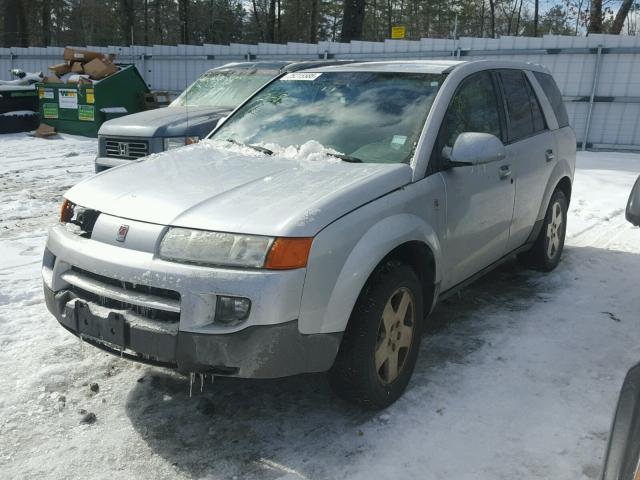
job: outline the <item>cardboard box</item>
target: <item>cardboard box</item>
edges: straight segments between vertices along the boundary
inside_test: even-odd
[[[58,76],[54,74],[54,75],[44,77],[43,83],[63,83]]]
[[[83,63],[88,62],[94,59],[99,58],[103,58],[104,54],[99,52],[95,52],[82,50],[78,50],[70,48],[65,48],[63,56],[64,60],[68,62],[74,62],[78,61]]]
[[[48,67],[48,70],[52,71],[57,77],[61,76],[71,71],[71,68],[66,61],[64,63],[53,65]]]
[[[71,66],[71,72],[76,74],[80,74],[84,73],[83,66],[81,62],[73,62]]]
[[[73,74],[68,77],[66,81],[67,84],[77,84],[92,83],[88,75]]]
[[[34,135],[35,136],[41,138],[48,138],[54,135],[57,133],[54,127],[44,123],[41,123],[39,127],[35,130]]]
[[[118,71],[118,67],[112,63],[108,63],[100,59],[97,58],[92,60],[84,65],[84,72],[89,75],[93,80],[99,80],[108,76]]]

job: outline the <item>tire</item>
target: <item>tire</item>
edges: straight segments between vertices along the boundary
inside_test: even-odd
[[[39,114],[35,112],[30,113],[16,114],[0,114],[0,133],[15,133],[34,130],[38,128],[39,123]]]
[[[552,196],[545,216],[541,230],[532,248],[528,251],[518,256],[519,260],[526,266],[538,270],[548,272],[556,268],[560,261],[564,245],[566,230],[568,204],[565,194],[560,190],[556,190]]]
[[[337,395],[349,402],[373,409],[381,409],[390,405],[402,395],[411,377],[417,358],[422,333],[423,303],[422,285],[413,269],[401,262],[393,260],[379,266],[367,282],[360,295],[352,313],[335,362],[328,374],[330,384]],[[400,311],[405,310],[404,317]]]

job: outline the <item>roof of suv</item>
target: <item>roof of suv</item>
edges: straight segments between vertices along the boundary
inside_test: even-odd
[[[435,60],[404,60],[382,61],[369,61],[355,62],[338,65],[321,66],[315,65],[308,68],[314,72],[361,71],[398,72],[439,74],[448,73],[457,68],[463,65],[483,63],[486,69],[503,68],[515,68],[529,70],[541,71],[547,73],[547,69],[543,66],[531,63],[508,61],[480,60],[470,61],[447,60],[433,59]]]

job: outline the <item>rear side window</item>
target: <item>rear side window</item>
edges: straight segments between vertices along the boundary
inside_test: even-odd
[[[504,70],[499,73],[503,87],[509,121],[509,141],[511,142],[528,137],[546,128],[540,106],[531,86],[522,71],[518,70]]]
[[[569,125],[568,115],[565,106],[563,102],[561,93],[558,88],[556,83],[551,75],[539,72],[533,72],[536,78],[546,95],[551,105],[554,112],[560,128],[564,127]]]

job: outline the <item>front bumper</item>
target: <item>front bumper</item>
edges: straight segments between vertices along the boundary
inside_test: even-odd
[[[177,369],[184,372],[196,372],[250,378],[277,378],[303,373],[326,371],[331,367],[341,341],[342,333],[304,335],[299,332],[297,321],[265,326],[253,326],[230,334],[200,334],[180,331],[154,324],[130,312],[112,310],[80,300],[73,292],[66,290],[55,293],[44,284],[45,299],[47,307],[61,325],[84,341],[113,354],[144,363]]]
[[[61,226],[50,228],[42,269],[47,307],[64,327],[103,349],[137,360],[190,371],[200,371],[244,377],[267,378],[327,370],[333,364],[342,333],[302,335],[297,329],[305,270],[271,271],[204,267],[163,261],[154,254],[165,227],[128,220],[129,233],[124,243],[118,243],[112,234],[123,219],[100,214],[89,239],[70,232]],[[216,300],[219,295],[249,298],[251,306],[248,316],[241,324],[223,325],[215,320]]]
[[[122,159],[124,158],[102,157],[98,156],[95,160],[95,172],[98,173],[103,170],[125,164],[128,164],[136,160]]]

